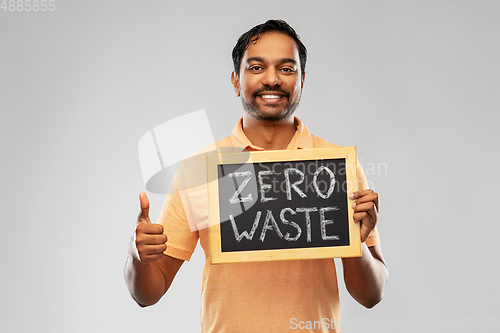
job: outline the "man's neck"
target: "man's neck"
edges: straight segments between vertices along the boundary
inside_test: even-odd
[[[266,123],[259,121],[248,114],[244,113],[243,118],[243,131],[252,144],[267,150],[281,150],[286,149],[296,131],[296,126],[293,115],[278,123]]]

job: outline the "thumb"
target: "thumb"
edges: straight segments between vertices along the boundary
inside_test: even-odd
[[[144,192],[141,192],[139,196],[141,209],[141,213],[139,214],[138,221],[139,222],[151,223],[149,216],[149,200],[147,196]]]

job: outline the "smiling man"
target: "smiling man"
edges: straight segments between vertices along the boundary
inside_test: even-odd
[[[293,114],[298,106],[300,100],[305,77],[306,49],[297,37],[295,41],[290,35],[277,31],[258,31],[258,27],[255,27],[256,32],[251,31],[240,38],[233,51],[233,57],[235,70],[230,77],[237,96],[241,98],[244,111],[242,120],[244,133],[252,143],[267,150],[280,149],[285,149],[296,131],[296,125]],[[298,54],[300,48],[302,55]]]
[[[240,91],[245,93],[240,97],[245,110],[244,119],[250,121],[249,116],[253,117],[257,122],[278,123],[291,118],[299,103],[305,76],[299,62],[298,48],[291,37],[278,32],[268,32],[259,37],[258,43],[248,46],[242,60],[238,59],[241,63],[232,75],[231,79],[237,95],[240,96]]]
[[[125,273],[127,283],[132,296],[140,306],[148,306],[156,303],[168,289],[184,260],[189,260],[199,240],[204,250],[206,261],[203,273],[201,321],[202,332],[340,332],[340,307],[335,263],[333,259],[322,259],[222,264],[212,265],[210,259],[207,228],[191,231],[189,225],[206,225],[208,217],[206,185],[187,195],[181,195],[178,190],[168,195],[156,225],[149,220],[149,201],[144,193],[140,194],[141,210]],[[299,103],[305,79],[306,49],[293,29],[283,20],[271,20],[253,28],[241,36],[233,50],[234,71],[230,77],[236,93],[243,105],[243,115],[230,136],[216,143],[216,148],[231,147],[234,152],[266,150],[323,148],[336,146],[311,134],[294,113]],[[358,258],[346,258],[342,260],[345,284],[350,294],[362,305],[373,308],[381,299],[388,274],[381,251],[378,233],[375,227],[378,217],[378,195],[368,188],[364,173],[358,165],[358,185],[360,190],[350,195],[354,202],[354,220],[361,225],[362,256]],[[179,185],[183,180],[179,173],[173,184]]]

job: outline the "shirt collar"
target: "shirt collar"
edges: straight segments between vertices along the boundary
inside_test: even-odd
[[[293,117],[296,125],[296,131],[290,142],[285,150],[304,149],[308,149],[313,148],[313,141],[312,136],[306,126],[302,122],[298,117]],[[237,151],[242,151],[246,150],[251,151],[262,151],[265,149],[252,144],[243,131],[242,124],[243,117],[241,118],[236,125],[231,134],[231,141],[234,148],[238,148]]]

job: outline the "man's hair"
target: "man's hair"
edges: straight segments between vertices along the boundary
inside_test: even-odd
[[[255,44],[260,37],[261,34],[269,32],[277,32],[285,34],[293,38],[297,45],[299,53],[301,72],[301,76],[304,77],[307,57],[307,50],[304,44],[300,40],[299,36],[292,27],[283,20],[268,20],[266,23],[259,24],[240,36],[232,52],[233,63],[236,74],[239,78],[239,74],[244,53],[249,47],[250,43]]]

